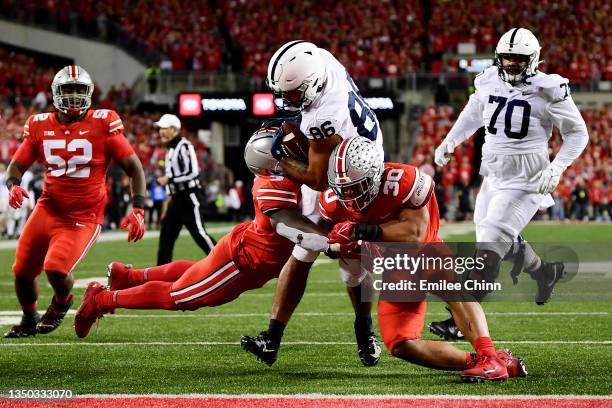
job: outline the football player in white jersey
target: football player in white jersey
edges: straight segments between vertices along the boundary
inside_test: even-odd
[[[286,43],[275,52],[268,65],[267,84],[273,92],[282,98],[284,110],[299,113],[300,131],[309,138],[308,164],[287,157],[281,145],[284,134],[280,129],[275,136],[271,151],[275,159],[279,161],[285,176],[314,190],[323,191],[328,188],[327,173],[329,158],[334,148],[343,140],[359,136],[363,136],[374,142],[382,160],[384,160],[383,139],[379,123],[374,112],[364,100],[345,67],[329,52],[307,41],[297,40]],[[369,366],[377,364],[380,354],[380,350],[372,325],[371,312],[372,306],[371,302],[361,302],[361,284],[347,289],[352,302],[356,306],[355,333],[359,346],[359,353],[363,364]],[[308,194],[303,187],[303,205],[305,209],[315,209],[315,214],[306,214],[310,220],[316,223],[320,217],[318,213],[318,194]],[[287,276],[289,280],[305,282],[305,276],[299,277],[295,267],[288,263],[280,278]],[[294,256],[298,259],[313,262],[319,253],[304,253],[297,247]]]
[[[381,129],[375,114],[365,101],[344,66],[330,53],[308,42],[299,40],[287,43],[278,49],[272,57],[268,66],[267,83],[271,90],[282,97],[285,110],[301,112],[300,130],[310,139],[308,165],[286,157],[281,147],[282,134],[276,139],[271,152],[280,162],[284,172],[287,176],[318,191],[327,189],[327,169],[329,157],[334,147],[343,140],[357,136],[363,136],[373,141],[383,157],[383,141]]]
[[[500,264],[503,258],[514,261],[513,278],[524,269],[538,284],[535,303],[543,304],[549,300],[555,283],[565,274],[563,263],[544,263],[519,235],[540,207],[550,207],[554,203],[550,194],[556,188],[563,172],[583,151],[589,139],[585,122],[571,97],[568,80],[556,74],[546,74],[538,70],[541,46],[533,33],[524,28],[513,28],[500,38],[495,51],[495,66],[490,67],[476,77],[474,93],[445,139],[435,150],[435,162],[440,166],[447,165],[454,148],[469,138],[479,128],[484,126],[486,131],[480,174],[485,177],[476,199],[474,218],[478,250],[484,252],[488,261],[489,278],[494,279],[499,272]],[[560,130],[563,140],[562,146],[553,161],[549,161],[548,142],[554,125]],[[456,337],[456,328],[452,319],[442,322],[433,322],[430,326],[431,331],[448,338]]]

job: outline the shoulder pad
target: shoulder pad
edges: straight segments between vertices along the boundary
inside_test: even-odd
[[[107,109],[98,109],[93,111],[92,118],[98,120],[102,121],[104,128],[108,130],[108,134],[113,135],[117,133],[122,133],[124,127],[121,119],[117,113],[113,110]]]
[[[475,79],[474,80],[474,85],[477,90],[480,87],[485,83],[497,77],[498,75],[498,70],[497,66],[491,66],[486,69],[477,75]]]
[[[555,102],[567,99],[570,95],[569,80],[557,74],[546,74],[542,73],[530,80],[532,84],[538,87],[540,91],[548,97],[551,101]]]

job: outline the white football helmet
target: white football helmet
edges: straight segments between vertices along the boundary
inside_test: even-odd
[[[282,169],[279,162],[271,155],[272,141],[277,128],[267,127],[262,127],[253,134],[246,145],[244,153],[244,159],[247,166],[253,174],[262,176],[277,175],[282,174]]]
[[[355,137],[345,140],[336,146],[330,157],[328,167],[328,184],[336,194],[344,207],[352,211],[360,211],[368,207],[376,197],[379,191],[384,170],[384,162],[374,143],[365,137]]]
[[[541,48],[537,39],[533,33],[529,30],[524,28],[514,28],[503,34],[498,43],[495,52],[495,62],[498,67],[500,77],[505,81],[514,84],[522,81],[531,76],[535,75],[540,62],[540,52]],[[505,55],[522,55],[528,57],[528,61],[526,67],[520,71],[515,71],[503,68],[501,58]]]
[[[299,40],[286,43],[276,51],[269,62],[266,82],[269,88],[283,99],[283,109],[293,111],[301,111],[313,102],[323,89],[327,78],[325,65],[316,45],[309,42]]]
[[[77,117],[81,115],[91,107],[94,84],[88,72],[78,65],[71,65],[63,68],[56,74],[52,82],[51,86],[53,98],[53,104],[57,110],[72,117]]]

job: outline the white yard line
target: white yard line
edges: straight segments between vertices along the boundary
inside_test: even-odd
[[[54,342],[36,343],[30,342],[17,341],[13,342],[0,342],[0,347],[65,347],[72,346],[95,347],[134,346],[238,346],[240,342],[165,342],[161,341],[155,342],[89,342],[85,341],[79,342]],[[495,343],[506,344],[517,344],[550,345],[612,345],[612,340],[519,340],[515,341],[511,340],[495,340]],[[355,342],[327,342],[305,341],[289,341],[283,342],[283,346],[305,345],[310,346],[354,346]],[[470,344],[466,342],[457,342],[457,344]]]

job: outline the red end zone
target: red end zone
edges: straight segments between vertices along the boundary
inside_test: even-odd
[[[414,396],[382,397],[356,396],[338,397],[310,395],[306,396],[262,396],[253,397],[225,396],[198,397],[164,396],[147,397],[143,396],[111,396],[81,397],[70,400],[56,401],[35,401],[0,399],[0,407],[26,406],[30,407],[87,408],[109,408],[122,407],[133,408],[190,407],[239,407],[266,408],[289,407],[308,407],[313,406],[327,408],[337,408],[357,406],[370,408],[393,407],[437,407],[450,408],[465,407],[488,408],[492,407],[527,408],[535,406],[539,408],[580,407],[612,407],[612,397],[584,396],[522,396],[512,397],[492,396],[488,397],[434,396]]]

